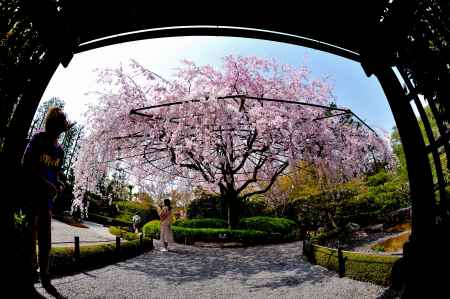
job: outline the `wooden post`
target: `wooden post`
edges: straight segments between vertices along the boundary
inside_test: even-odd
[[[74,239],[74,258],[77,262],[79,260],[80,256],[80,243],[79,236],[75,236]]]
[[[120,251],[120,241],[121,243],[120,239],[122,239],[118,236],[116,236],[116,252],[119,253]]]
[[[345,267],[343,255],[342,250],[342,248],[339,244],[338,251],[338,260],[339,276],[340,278],[344,277],[345,271]]]

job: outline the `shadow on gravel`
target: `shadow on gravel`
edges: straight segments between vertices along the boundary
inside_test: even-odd
[[[391,288],[388,288],[378,297],[375,299],[400,299],[401,297],[401,296],[398,291],[395,290]]]
[[[190,246],[177,245],[168,252],[161,252],[156,249],[146,253],[126,263],[119,263],[114,266],[123,269],[142,272],[150,278],[166,279],[171,284],[182,284],[187,282],[207,280],[216,278],[225,277],[240,281],[252,288],[277,288],[283,286],[297,286],[306,282],[314,284],[335,275],[335,274],[313,265],[303,260],[301,250],[301,241],[287,244],[228,249],[212,248],[201,248]]]

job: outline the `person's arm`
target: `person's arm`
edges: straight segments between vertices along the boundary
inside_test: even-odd
[[[63,190],[66,186],[65,182],[67,182],[67,178],[66,177],[62,171],[62,166],[64,159],[64,152],[61,147],[60,150],[60,162],[58,167],[57,180],[57,187],[59,192],[62,192]]]
[[[160,220],[163,221],[168,217],[168,214],[171,214],[165,209],[163,209],[159,216],[160,216]]]

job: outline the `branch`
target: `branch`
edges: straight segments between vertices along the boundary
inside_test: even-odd
[[[288,164],[289,163],[285,163],[274,175],[271,179],[269,184],[265,189],[256,191],[246,194],[240,198],[245,199],[251,196],[258,194],[262,194],[268,191],[272,186],[276,180],[277,177],[287,168]]]
[[[231,171],[234,173],[238,172],[245,164],[248,158],[252,153],[253,152],[252,147],[256,139],[257,135],[257,130],[255,129],[254,133],[251,137],[247,145],[248,151],[243,155],[241,163],[234,169]]]
[[[238,194],[244,190],[248,185],[257,181],[257,174],[259,169],[263,166],[267,159],[267,157],[262,156],[258,162],[258,165],[255,166],[253,173],[253,177],[244,183],[237,191]]]

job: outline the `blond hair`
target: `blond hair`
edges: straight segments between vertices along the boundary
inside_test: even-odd
[[[67,121],[66,116],[62,109],[58,107],[50,107],[48,110],[45,121],[45,131],[49,132],[50,131],[63,131],[66,129],[67,125]]]

